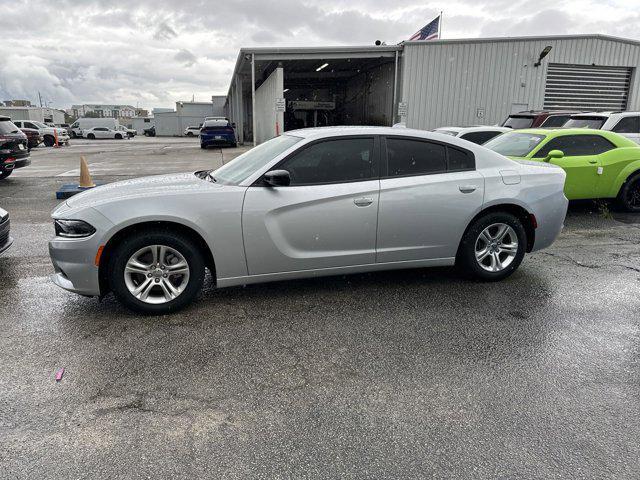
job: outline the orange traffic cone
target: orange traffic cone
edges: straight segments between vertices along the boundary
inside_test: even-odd
[[[54,144],[54,148],[59,148],[60,145],[59,144],[57,133],[57,131],[54,127],[54,138],[55,142]]]
[[[89,171],[87,163],[83,155],[80,158],[80,177],[79,188],[89,188],[96,187],[92,180]]]

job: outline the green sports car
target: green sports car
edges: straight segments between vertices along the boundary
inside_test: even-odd
[[[542,129],[526,129],[505,133],[487,142],[484,146],[507,157],[518,160],[544,161],[558,165],[566,171],[565,194],[569,200],[604,198],[616,198],[627,211],[640,212],[640,145],[614,132],[581,128],[552,130]]]

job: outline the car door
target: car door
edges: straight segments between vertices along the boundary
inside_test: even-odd
[[[611,131],[618,133],[636,142],[636,143],[640,143],[640,116],[636,115],[631,116],[626,116],[620,119],[611,129]]]
[[[383,154],[378,223],[377,262],[383,263],[455,257],[460,240],[469,220],[482,205],[484,196],[484,178],[476,171],[474,154],[468,150],[443,143],[408,137],[388,136],[383,143],[382,149]]]
[[[533,153],[532,157],[539,160],[545,159],[551,150],[561,150],[565,155],[558,159],[551,159],[550,162],[563,168],[566,173],[565,187],[564,191],[568,199],[584,199],[595,198],[600,169],[602,165],[599,155],[616,147],[601,135],[585,134],[577,135],[573,134],[556,137],[551,139],[545,144],[540,147],[538,151]]]
[[[377,139],[373,136],[355,136],[327,139],[307,144],[283,160],[275,169],[285,169],[291,174],[290,186],[272,187],[258,181],[246,191],[242,216],[243,234],[248,270],[251,275],[362,265],[375,263],[375,250],[379,188]]]

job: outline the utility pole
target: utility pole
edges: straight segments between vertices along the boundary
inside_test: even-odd
[[[43,105],[42,102],[42,98],[40,93],[38,90],[38,94],[40,106],[42,109]]]

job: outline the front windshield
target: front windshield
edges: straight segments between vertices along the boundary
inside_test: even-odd
[[[523,157],[527,156],[545,137],[544,135],[514,132],[508,132],[494,138],[483,144],[483,146],[498,153],[506,156]]]
[[[35,121],[30,122],[32,123],[40,128],[47,128],[49,127],[41,122]]]
[[[255,147],[241,155],[211,173],[216,182],[228,184],[237,184],[243,181],[256,171],[300,141],[302,138],[289,135],[284,135],[274,138]]]
[[[575,117],[570,119],[562,126],[565,128],[585,128],[600,129],[604,124],[606,119],[602,117]]]

